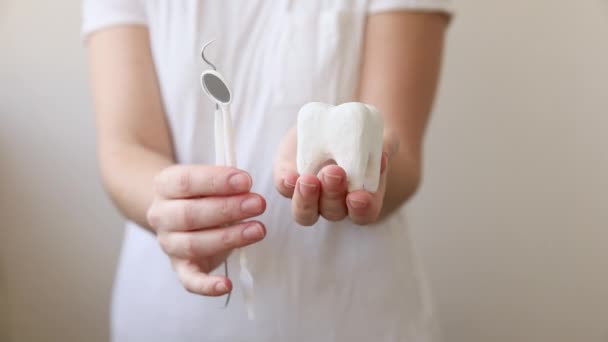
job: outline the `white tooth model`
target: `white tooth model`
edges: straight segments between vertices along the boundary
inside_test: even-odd
[[[348,178],[348,192],[363,189],[375,193],[379,185],[384,126],[381,114],[375,107],[361,103],[352,102],[334,106],[323,103],[313,102],[305,105],[299,110],[297,129],[297,169],[300,174],[317,174],[323,166],[333,161],[345,170]]]

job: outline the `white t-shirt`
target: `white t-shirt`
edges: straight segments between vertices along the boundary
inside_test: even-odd
[[[212,39],[218,39],[208,50],[208,56],[228,82],[233,94],[232,108],[238,166],[250,172],[254,181],[253,189],[267,198],[267,211],[260,219],[267,227],[267,236],[262,242],[246,248],[250,269],[255,279],[255,320],[248,321],[237,276],[230,305],[223,309],[224,299],[193,295],[184,290],[154,237],[133,223],[128,223],[115,283],[112,311],[112,335],[114,341],[413,341],[432,341],[435,323],[425,285],[411,247],[403,212],[399,212],[377,227],[358,227],[347,221],[330,223],[322,219],[313,227],[303,228],[294,223],[290,213],[290,201],[277,195],[272,182],[272,164],[281,136],[295,124],[299,107],[312,100],[336,104],[353,100],[358,80],[365,18],[370,13],[401,9],[449,11],[449,0],[316,0],[299,1],[279,0],[84,0],[83,34],[120,24],[140,24],[149,27],[152,50],[162,94],[162,98],[179,163],[214,163],[213,132],[214,105],[204,95],[199,84],[199,76],[207,67],[199,56],[201,46]],[[238,257],[228,259],[231,276],[239,273]]]

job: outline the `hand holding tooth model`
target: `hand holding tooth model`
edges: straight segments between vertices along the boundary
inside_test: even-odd
[[[336,106],[313,102],[302,107],[298,115],[297,128],[292,129],[283,140],[274,170],[275,186],[281,194],[292,199],[292,210],[295,220],[302,225],[313,225],[321,216],[330,221],[343,220],[347,215],[357,224],[367,224],[375,222],[379,217],[382,207],[386,185],[386,172],[389,156],[396,152],[397,144],[391,136],[385,137],[383,120],[378,110],[372,106],[361,103],[347,103]]]
[[[333,106],[322,103],[309,103],[300,110],[298,118],[297,141],[297,169],[300,174],[316,174],[327,161],[333,161],[346,171],[349,192],[364,189],[374,193],[379,187],[383,137],[383,122],[380,114],[374,107],[360,103],[347,103],[337,106]]]

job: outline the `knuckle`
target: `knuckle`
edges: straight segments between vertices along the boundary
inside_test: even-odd
[[[236,207],[234,201],[231,200],[227,198],[227,199],[222,200],[221,207],[220,211],[223,218],[226,219],[230,219],[236,215],[234,215],[235,207]]]
[[[194,205],[190,201],[186,201],[181,207],[181,212],[182,222],[185,229],[190,229],[195,228],[196,220],[196,213]]]
[[[191,173],[188,169],[184,168],[182,168],[177,174],[177,187],[178,191],[182,194],[186,194],[190,192],[192,185],[192,180]]]
[[[156,204],[153,204],[147,209],[146,214],[146,218],[148,223],[151,227],[156,228],[158,229],[160,225],[161,217],[156,206]]]
[[[295,207],[296,207],[298,211],[308,212],[313,211],[313,210],[316,205],[316,203],[308,201],[302,200],[296,200],[295,203]]]
[[[196,257],[198,253],[197,252],[196,243],[194,238],[190,236],[188,236],[183,239],[182,245],[183,252],[186,258],[192,258]]]
[[[209,187],[210,185],[210,192],[214,194],[218,193],[219,191],[218,187],[219,185],[219,181],[218,177],[220,177],[216,174],[215,174],[211,177]]]
[[[220,239],[223,246],[229,248],[233,247],[235,243],[235,233],[228,229],[223,229],[221,233]]]
[[[301,201],[297,200],[293,202],[292,213],[295,221],[301,225],[308,226],[313,225],[318,219],[318,211],[316,203],[312,203],[305,201]]]
[[[342,191],[342,189],[337,189],[326,187],[323,190],[322,197],[328,200],[337,200],[342,199],[346,196],[346,191]]]
[[[170,238],[166,235],[168,234],[160,234],[157,236],[157,240],[161,248],[165,253],[170,254],[171,249],[170,246],[171,245]]]

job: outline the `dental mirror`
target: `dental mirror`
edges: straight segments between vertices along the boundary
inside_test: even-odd
[[[201,76],[201,84],[205,92],[215,103],[227,105],[231,102],[231,93],[227,85],[220,74],[213,70],[206,70]]]

